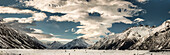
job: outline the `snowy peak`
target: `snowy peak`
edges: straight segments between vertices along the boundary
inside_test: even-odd
[[[170,25],[170,20],[168,20],[163,23],[166,25]]]
[[[134,26],[136,27],[131,27],[124,31],[124,32],[113,35],[112,35],[108,37],[105,38],[111,38],[116,37],[118,39],[122,39],[120,40],[127,39],[134,39],[138,40],[152,33],[152,29],[154,29],[148,26]]]
[[[57,49],[63,45],[61,42],[55,41],[54,42],[50,44],[52,50],[53,49]]]
[[[68,43],[60,47],[59,49],[84,49],[90,46],[92,45],[90,44],[94,43],[89,40],[84,38],[78,38],[80,39],[75,39]]]
[[[168,21],[170,20],[166,21],[161,25],[158,27],[154,28],[147,26],[140,26],[128,28],[127,30],[121,33],[117,34],[107,37],[104,38],[97,42],[91,47],[89,48],[94,49],[117,49],[122,50],[129,49],[144,50],[153,50],[157,49],[155,50],[166,49],[170,49],[170,21]]]
[[[153,28],[142,26],[140,27],[134,27],[128,30],[128,32],[126,32],[127,36],[127,38],[131,38],[129,39],[135,38],[139,39],[140,38],[145,37],[145,36],[150,34],[152,30],[151,29]]]
[[[154,32],[156,32],[167,29],[168,28],[170,28],[170,20],[165,21],[162,25],[161,25],[153,29]]]

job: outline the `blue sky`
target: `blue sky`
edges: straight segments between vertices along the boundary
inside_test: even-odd
[[[36,9],[35,7],[21,6],[22,4],[23,3],[19,4],[19,2],[12,0],[0,0],[1,2],[0,1],[0,6],[8,7],[12,7],[11,6],[16,8],[24,10],[25,9],[31,10],[33,11],[45,13],[48,16],[42,21],[40,21],[34,22],[35,26],[27,26],[27,28],[33,28],[42,30],[45,34],[49,34],[51,33],[55,35],[61,35],[59,36],[55,36],[58,38],[70,39],[74,39],[78,37],[79,36],[84,35],[82,34],[75,34],[76,31],[72,32],[71,29],[78,30],[77,26],[83,26],[80,23],[80,22],[63,21],[59,21],[49,20],[50,18],[50,16],[62,16],[66,14],[66,13],[55,12],[53,13],[48,11],[44,11],[41,9]],[[161,24],[166,20],[170,18],[170,13],[168,13],[170,10],[170,6],[169,8],[170,2],[170,0],[149,0],[149,1],[145,3],[141,3],[134,0],[126,0],[132,3],[133,4],[139,6],[137,7],[143,9],[147,12],[145,13],[140,13],[139,16],[128,17],[128,19],[132,20],[132,21],[137,18],[140,18],[146,20],[143,22],[141,22],[142,24],[147,25],[154,26],[152,25],[157,25],[157,26]],[[107,29],[112,32],[117,33],[119,33],[123,31],[129,27],[138,25],[136,24],[126,24],[122,22],[118,22],[120,23],[114,23],[113,22],[112,27],[108,28]],[[32,16],[32,14],[26,13],[7,13],[3,14],[5,13],[0,13],[0,18],[10,18],[8,17],[17,18],[27,18]],[[92,16],[90,17],[100,17],[100,14],[97,13],[93,14],[88,13]],[[68,30],[68,32],[65,31]]]

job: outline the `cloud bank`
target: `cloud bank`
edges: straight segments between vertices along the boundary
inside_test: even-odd
[[[31,32],[33,33],[43,33],[43,31],[39,29],[29,28],[35,31]]]
[[[54,35],[56,36],[47,34],[35,33],[37,34],[33,33],[28,33],[26,34],[32,37],[34,37],[41,41],[53,41],[51,42],[56,41],[71,41],[73,39],[68,39],[58,38],[54,37],[59,35]]]
[[[28,10],[22,10],[15,8],[8,7],[0,6],[0,13],[36,13],[34,11]]]
[[[138,15],[137,13],[141,11],[142,11],[142,9],[138,9],[137,6],[136,6],[129,2],[121,0],[88,0],[90,1],[84,0],[42,0],[24,0],[26,1],[21,0],[20,2],[27,4],[24,6],[33,6],[35,8],[40,10],[49,12],[54,13],[66,13],[66,15],[59,17],[61,16],[52,16],[51,15],[50,20],[60,21],[60,22],[64,21],[81,22],[79,23],[83,26],[77,26],[77,28],[80,28],[74,33],[79,34],[85,34],[82,36],[78,36],[80,37],[84,37],[88,38],[93,37],[106,36],[107,33],[112,33],[107,29],[110,28],[111,28],[113,23],[118,23],[123,22],[121,23],[130,24],[134,22],[124,17],[132,17],[136,15],[136,16]],[[93,17],[95,16],[90,16],[89,13],[99,13],[100,15],[101,16]],[[142,2],[141,0],[140,2]]]
[[[20,23],[31,23],[35,21],[42,21],[47,17],[45,13],[39,13],[34,11],[28,10],[22,10],[15,8],[10,7],[6,7],[0,6],[0,13],[14,13],[12,14],[19,13],[17,14],[21,13],[19,14],[24,13],[29,13],[33,15],[32,17],[26,18],[4,18],[3,20],[5,23],[12,22],[16,21]]]

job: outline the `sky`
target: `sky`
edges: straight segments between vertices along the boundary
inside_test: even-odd
[[[39,40],[54,41],[69,41],[73,39],[83,37],[91,39],[99,39],[108,35],[111,35],[115,33],[120,33],[127,29],[128,28],[133,26],[137,26],[139,24],[154,26],[152,25],[160,26],[162,23],[170,18],[170,9],[169,4],[170,6],[170,0],[0,0],[0,19],[3,19],[4,23],[10,24],[13,27],[22,31],[26,33],[31,36],[37,37]],[[30,35],[31,34],[37,34],[37,35]],[[41,37],[42,36],[49,36],[47,37]],[[46,34],[47,35],[42,35],[42,34]],[[36,36],[39,35],[41,36],[39,37],[40,36]]]

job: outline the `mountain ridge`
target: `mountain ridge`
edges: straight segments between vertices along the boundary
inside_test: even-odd
[[[110,49],[117,50],[115,49],[122,50],[127,50],[125,49],[134,50],[132,49],[141,50],[155,50],[166,49],[170,49],[170,20],[165,21],[162,25],[161,25],[157,27],[154,28],[146,26],[142,26],[132,27],[121,33],[106,37],[95,43],[93,46],[89,47],[91,49]]]
[[[58,48],[61,49],[85,49],[93,44],[94,43],[89,40],[84,38],[77,38],[79,39],[75,39],[70,42],[69,42],[66,44]]]
[[[43,45],[42,44],[42,43],[35,38],[29,36],[23,33],[18,31],[7,25],[3,23],[0,23],[0,45],[1,43],[0,48],[3,49],[43,49],[47,48]]]

